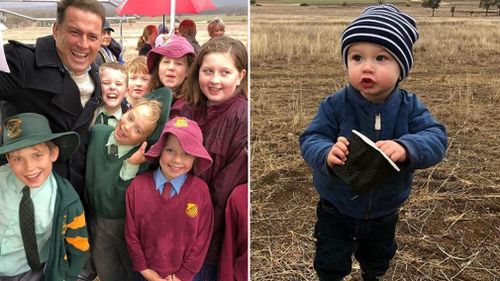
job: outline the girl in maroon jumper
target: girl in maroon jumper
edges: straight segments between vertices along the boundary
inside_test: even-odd
[[[228,196],[237,185],[248,182],[247,175],[247,155],[248,107],[246,94],[247,90],[247,69],[248,65],[246,48],[241,42],[226,36],[221,36],[210,40],[203,45],[196,57],[190,69],[182,90],[187,104],[180,110],[179,115],[189,118],[197,122],[203,132],[204,140],[203,144],[213,160],[213,165],[199,176],[208,184],[214,206],[214,230],[210,247],[203,268],[193,280],[216,280],[224,231],[225,209]]]
[[[203,146],[203,137],[200,129],[195,122],[183,117],[179,117],[168,121],[158,141],[150,149],[144,156],[157,168],[137,176],[130,185],[126,194],[126,216],[125,235],[129,254],[135,274],[134,280],[165,281],[192,280],[193,276],[200,270],[209,247],[213,226],[213,208],[208,188],[205,182],[193,175],[203,172],[212,164],[212,160],[208,153]]]

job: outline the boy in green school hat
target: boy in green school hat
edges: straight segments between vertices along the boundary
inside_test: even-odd
[[[37,281],[42,280],[75,280],[85,261],[89,247],[85,219],[82,204],[74,189],[66,179],[53,172],[53,163],[59,158],[67,160],[79,145],[79,135],[74,132],[53,134],[46,117],[33,113],[24,113],[7,118],[2,126],[3,144],[0,148],[0,157],[5,157],[9,163],[0,167],[0,205],[3,209],[0,213],[0,232],[2,236],[0,259],[0,279]]]

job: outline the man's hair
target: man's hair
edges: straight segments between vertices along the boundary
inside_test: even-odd
[[[65,21],[65,13],[68,7],[73,7],[85,11],[95,14],[101,18],[102,22],[101,26],[104,24],[106,16],[106,12],[104,8],[98,1],[94,0],[60,0],[57,5],[57,10],[56,23],[61,24]]]

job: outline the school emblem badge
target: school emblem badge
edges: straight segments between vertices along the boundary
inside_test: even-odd
[[[18,118],[12,118],[6,122],[5,127],[7,131],[7,136],[12,139],[13,139],[19,136],[22,132],[21,126],[22,124],[22,120]]]
[[[177,127],[188,127],[188,123],[186,119],[182,118],[178,118],[175,123],[174,126]]]
[[[197,217],[198,213],[198,209],[197,204],[193,203],[188,203],[185,211],[186,215],[192,218],[193,218]]]

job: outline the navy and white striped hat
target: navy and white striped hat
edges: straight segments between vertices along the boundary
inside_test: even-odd
[[[404,80],[407,76],[413,64],[413,59],[412,46],[418,40],[419,35],[415,20],[411,17],[399,11],[395,6],[389,4],[387,5],[372,6],[365,9],[359,18],[356,19],[347,26],[342,35],[342,54],[345,65],[347,66],[347,50],[353,43],[362,42],[368,42],[380,45],[390,52],[399,63],[401,71],[400,80]]]

